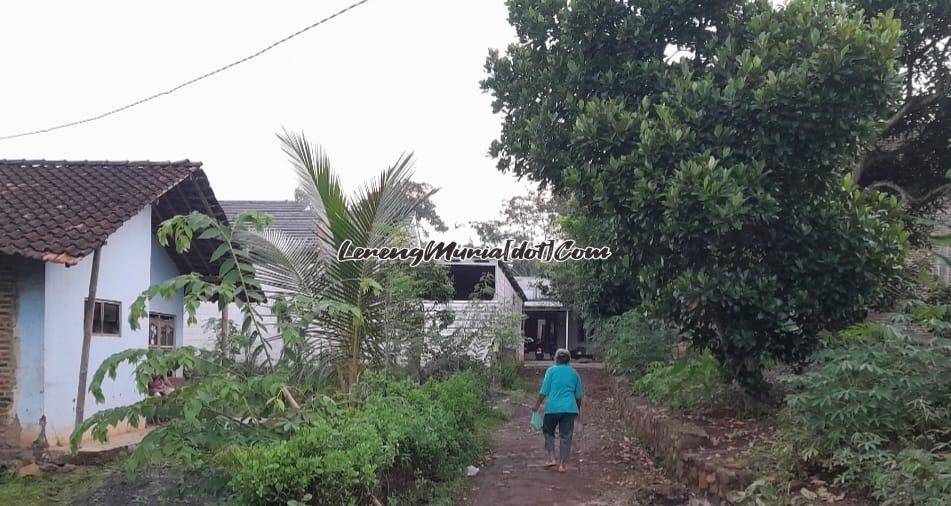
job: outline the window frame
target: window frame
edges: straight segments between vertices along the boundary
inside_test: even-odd
[[[148,349],[163,350],[175,349],[177,346],[176,342],[177,340],[176,331],[177,315],[167,313],[150,311],[148,314],[149,324],[149,336]],[[161,344],[161,335],[157,336],[159,343],[157,346],[153,346],[151,336],[151,321],[154,316],[161,320],[165,318],[169,319],[172,323],[171,327],[172,329],[172,345],[166,346]]]
[[[94,301],[92,329],[92,335],[99,337],[122,338],[122,302],[113,300],[96,298]],[[117,321],[117,333],[107,333],[103,332],[102,325],[104,321],[105,311],[106,304],[115,305],[117,309],[118,316]],[[100,324],[99,331],[96,330],[96,305],[100,305],[99,318]],[[87,296],[84,299],[84,316],[86,306],[89,300]]]

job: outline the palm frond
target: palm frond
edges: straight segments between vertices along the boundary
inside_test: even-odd
[[[382,317],[384,302],[379,295],[367,290],[365,280],[378,281],[383,266],[379,260],[339,261],[335,254],[346,240],[355,246],[370,248],[389,245],[400,229],[407,226],[417,205],[434,192],[410,198],[410,182],[412,175],[412,154],[404,155],[377,177],[360,187],[351,199],[346,196],[323,148],[308,141],[303,134],[285,131],[277,136],[297,175],[299,187],[313,216],[315,238],[311,240],[293,238],[279,231],[248,232],[239,239],[248,247],[262,285],[273,294],[297,294],[334,302],[353,309],[349,312],[332,311],[322,315],[305,328],[306,346],[299,350],[300,359],[317,363],[330,362],[344,385],[354,379],[355,365],[374,362],[383,355]]]

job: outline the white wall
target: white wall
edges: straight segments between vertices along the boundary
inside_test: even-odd
[[[184,345],[210,350],[214,348],[216,340],[216,336],[211,332],[207,331],[203,328],[208,319],[220,319],[221,313],[218,308],[217,304],[209,303],[201,303],[196,312],[196,317],[197,321],[193,323],[186,322],[184,329]],[[240,317],[236,305],[232,304],[229,307],[229,319],[237,325],[240,325]]]
[[[154,285],[166,281],[179,275],[178,269],[166,250],[159,244],[157,239],[153,236],[150,243],[151,252],[150,257],[150,284]],[[180,348],[183,344],[184,312],[182,291],[177,291],[171,299],[166,299],[162,297],[158,297],[150,301],[149,307],[150,311],[175,316],[175,346]],[[147,321],[143,319],[142,326],[147,325]]]
[[[521,311],[523,302],[520,296],[511,283],[500,266],[496,263],[495,272],[495,300],[511,305],[517,311]]]
[[[516,313],[522,313],[523,300],[497,263],[494,270],[495,283],[495,293],[492,301],[451,301],[449,305],[455,315],[455,320],[445,332],[447,334],[469,328],[474,328],[480,325],[489,309],[504,306],[509,310]],[[197,323],[185,325],[184,332],[184,345],[213,350],[217,337],[202,327],[209,318],[219,319],[221,315],[216,304],[202,303],[196,313]],[[260,305],[258,310],[265,320],[265,331],[270,336],[277,336],[276,328],[270,324],[270,313],[268,305]],[[483,360],[490,350],[483,344],[475,344],[469,354]],[[229,318],[240,328],[242,316],[233,303],[229,308]],[[275,338],[272,342],[272,352],[275,357],[280,354],[281,340]],[[516,346],[517,359],[521,360],[524,352],[523,346]]]
[[[44,401],[47,420],[47,436],[51,444],[67,444],[74,422],[80,358],[83,338],[84,301],[88,294],[92,259],[91,253],[77,265],[69,268],[59,264],[46,263],[45,308]],[[87,383],[103,360],[113,354],[127,349],[148,347],[148,320],[142,320],[138,329],[133,331],[128,322],[129,307],[141,292],[149,287],[154,276],[163,278],[176,270],[164,251],[156,251],[154,267],[152,249],[158,247],[151,235],[151,208],[146,208],[120,227],[108,240],[102,251],[96,299],[121,302],[121,336],[92,335]],[[99,404],[87,390],[84,413],[87,418],[100,410],[134,403],[142,397],[136,388],[132,374],[133,368],[126,364],[120,368],[115,380],[106,379],[103,385],[105,403]],[[183,319],[180,293],[173,302],[156,300],[153,304],[159,311],[176,315],[178,321]]]
[[[21,428],[19,444],[27,447],[39,434],[39,421],[44,412],[44,322],[45,282],[45,263],[36,260],[17,259],[18,281],[17,285],[18,299],[16,330],[19,352],[17,360],[17,374],[15,399],[16,413]]]

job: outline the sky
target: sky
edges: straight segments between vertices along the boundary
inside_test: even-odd
[[[530,184],[498,171],[486,151],[500,131],[501,117],[491,113],[491,97],[480,90],[488,48],[503,48],[514,39],[503,0],[373,0],[246,63],[173,94],[98,121],[37,136],[0,141],[0,158],[201,161],[219,200],[249,199],[258,200],[291,199],[297,182],[274,134],[284,128],[300,131],[325,148],[345,187],[351,190],[375,176],[405,152],[414,152],[416,179],[442,188],[434,197],[437,210],[449,225],[498,217],[502,200],[525,193]],[[0,3],[3,80],[0,96],[0,136],[45,127],[94,115],[163,90],[253,52],[349,4],[354,0],[284,1],[256,2],[219,0],[146,2],[80,1]],[[471,229],[447,233],[446,238],[472,240]]]

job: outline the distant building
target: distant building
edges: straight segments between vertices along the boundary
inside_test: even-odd
[[[462,332],[479,327],[485,323],[490,313],[498,311],[514,314],[521,314],[526,297],[508,265],[503,262],[467,260],[469,261],[455,261],[446,263],[454,288],[453,299],[447,304],[454,314],[454,321],[444,333]],[[490,351],[488,343],[472,343],[473,349],[459,351],[475,358],[485,359]],[[487,280],[489,286],[484,295],[480,297],[472,297],[482,280]],[[511,322],[515,327],[512,332],[521,333],[521,320],[515,319]],[[518,362],[523,360],[523,346],[517,346],[515,351]]]
[[[541,277],[517,277],[516,279],[526,296],[523,310],[526,316],[523,329],[525,340],[525,355],[527,359],[552,360],[557,348],[565,348],[577,355],[590,353],[581,317],[569,307],[552,298],[548,293],[551,288],[551,280]]]
[[[304,203],[292,201],[221,200],[220,205],[229,221],[233,221],[236,216],[243,212],[260,212],[271,216],[273,220],[271,228],[282,232],[289,237],[303,239],[317,238],[313,214]],[[205,349],[213,349],[218,341],[220,330],[216,331],[214,325],[209,325],[210,321],[216,323],[220,329],[222,313],[216,304],[202,303],[196,313],[196,323],[186,325],[184,329],[184,344]],[[265,338],[279,334],[273,324],[268,324],[270,318],[269,305],[263,304],[258,307],[258,311],[265,320]],[[235,304],[230,304],[226,316],[227,321],[240,327],[242,316]],[[271,342],[275,352],[280,352],[280,341],[272,338]]]

